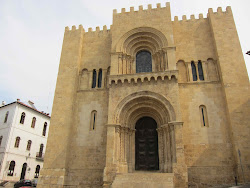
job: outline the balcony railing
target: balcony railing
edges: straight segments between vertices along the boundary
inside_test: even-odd
[[[39,160],[43,161],[44,159],[44,153],[38,152],[36,154],[36,159]]]

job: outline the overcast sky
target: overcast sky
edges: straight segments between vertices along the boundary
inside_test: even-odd
[[[38,109],[47,112],[51,112],[58,69],[65,26],[82,25],[86,30],[91,26],[94,31],[96,26],[100,26],[107,25],[109,29],[112,22],[112,17],[113,9],[117,9],[119,13],[123,7],[129,12],[129,7],[134,6],[137,11],[139,5],[143,5],[146,9],[148,4],[152,4],[153,8],[156,8],[156,3],[160,3],[165,6],[166,1],[156,0],[128,0],[124,1],[114,0],[44,0],[0,0],[0,101],[12,102],[19,98],[23,101],[32,100]],[[250,13],[249,9],[250,5],[250,0],[170,0],[172,19],[178,15],[180,20],[183,15],[187,15],[188,19],[192,13],[197,19],[199,13],[203,13],[205,18],[209,8],[213,8],[215,12],[221,6],[224,12],[227,6],[232,6],[233,13],[245,60],[249,73],[250,71],[250,56],[245,55],[246,51],[250,50],[250,39],[249,35],[250,31]]]

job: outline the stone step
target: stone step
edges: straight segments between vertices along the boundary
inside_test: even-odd
[[[173,180],[173,173],[152,173],[144,172],[146,173],[141,172],[137,172],[135,173],[131,173],[117,174],[114,181],[112,185],[112,188],[172,188],[174,187]]]

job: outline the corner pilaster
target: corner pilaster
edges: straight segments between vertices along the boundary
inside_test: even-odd
[[[169,122],[170,132],[171,138],[171,142],[175,142],[173,143],[175,144],[171,143],[171,145],[176,147],[172,148],[173,162],[174,184],[175,186],[177,188],[184,188],[188,187],[188,182],[187,167],[185,163],[184,149],[183,140],[183,134],[182,130],[183,126],[183,122]]]

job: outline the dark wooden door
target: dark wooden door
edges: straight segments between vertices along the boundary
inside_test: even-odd
[[[155,120],[149,117],[143,117],[137,121],[136,125],[135,142],[136,146],[135,167],[136,170],[143,170],[148,171],[159,170],[159,166],[158,147],[158,135],[156,130],[157,126]]]

